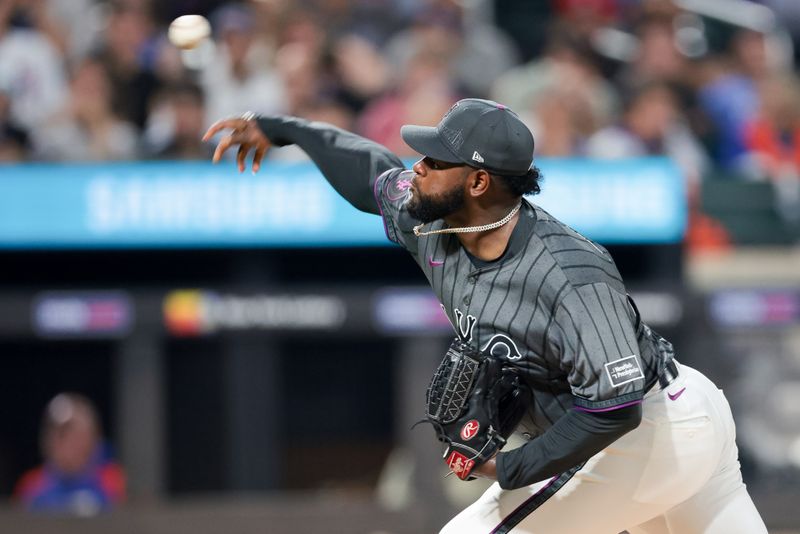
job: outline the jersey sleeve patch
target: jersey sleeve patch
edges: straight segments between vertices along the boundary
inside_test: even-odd
[[[641,395],[645,387],[645,368],[641,358],[634,328],[634,320],[629,311],[626,295],[605,284],[594,284],[574,288],[564,296],[555,311],[548,338],[553,354],[558,355],[562,367],[567,373],[567,377],[573,397],[587,401],[586,407],[606,407],[605,402],[610,401],[609,407],[619,405],[621,397],[631,394]]]
[[[612,386],[619,387],[633,381],[645,378],[642,368],[636,355],[632,355],[605,364],[605,370]]]

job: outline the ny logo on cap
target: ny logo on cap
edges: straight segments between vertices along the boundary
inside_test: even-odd
[[[472,156],[472,160],[482,163],[484,162],[484,158],[476,151],[474,151]]]

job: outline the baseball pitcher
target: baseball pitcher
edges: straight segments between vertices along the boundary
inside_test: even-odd
[[[429,386],[426,415],[447,447],[445,462],[462,480],[480,476],[497,479],[484,495],[450,521],[441,533],[616,534],[626,529],[632,534],[758,534],[768,532],[741,479],[732,414],[723,393],[701,373],[676,361],[671,344],[642,321],[610,254],[524,197],[539,192],[540,173],[532,161],[535,139],[511,109],[488,100],[464,99],[455,104],[436,127],[403,126],[402,138],[423,157],[407,171],[398,157],[376,143],[332,126],[284,116],[246,116],[218,121],[205,135],[206,140],[225,129],[213,158],[216,163],[230,147],[238,145],[237,164],[241,173],[252,150],[254,173],[269,147],[296,144],[309,155],[336,190],[357,209],[382,216],[388,238],[406,249],[420,266],[454,327],[456,336]],[[526,436],[527,444],[513,450],[501,451],[511,430]]]

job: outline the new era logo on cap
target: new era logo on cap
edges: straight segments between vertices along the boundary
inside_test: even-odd
[[[482,163],[485,161],[483,157],[476,151],[474,151],[472,156],[472,160]]]

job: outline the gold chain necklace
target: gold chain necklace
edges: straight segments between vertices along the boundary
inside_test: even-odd
[[[426,223],[416,225],[413,229],[415,236],[420,237],[434,234],[457,233],[482,232],[500,227],[508,223],[520,209],[522,202],[520,201],[505,217],[500,220],[493,223],[477,226],[468,227],[446,228],[424,232],[420,230]]]

